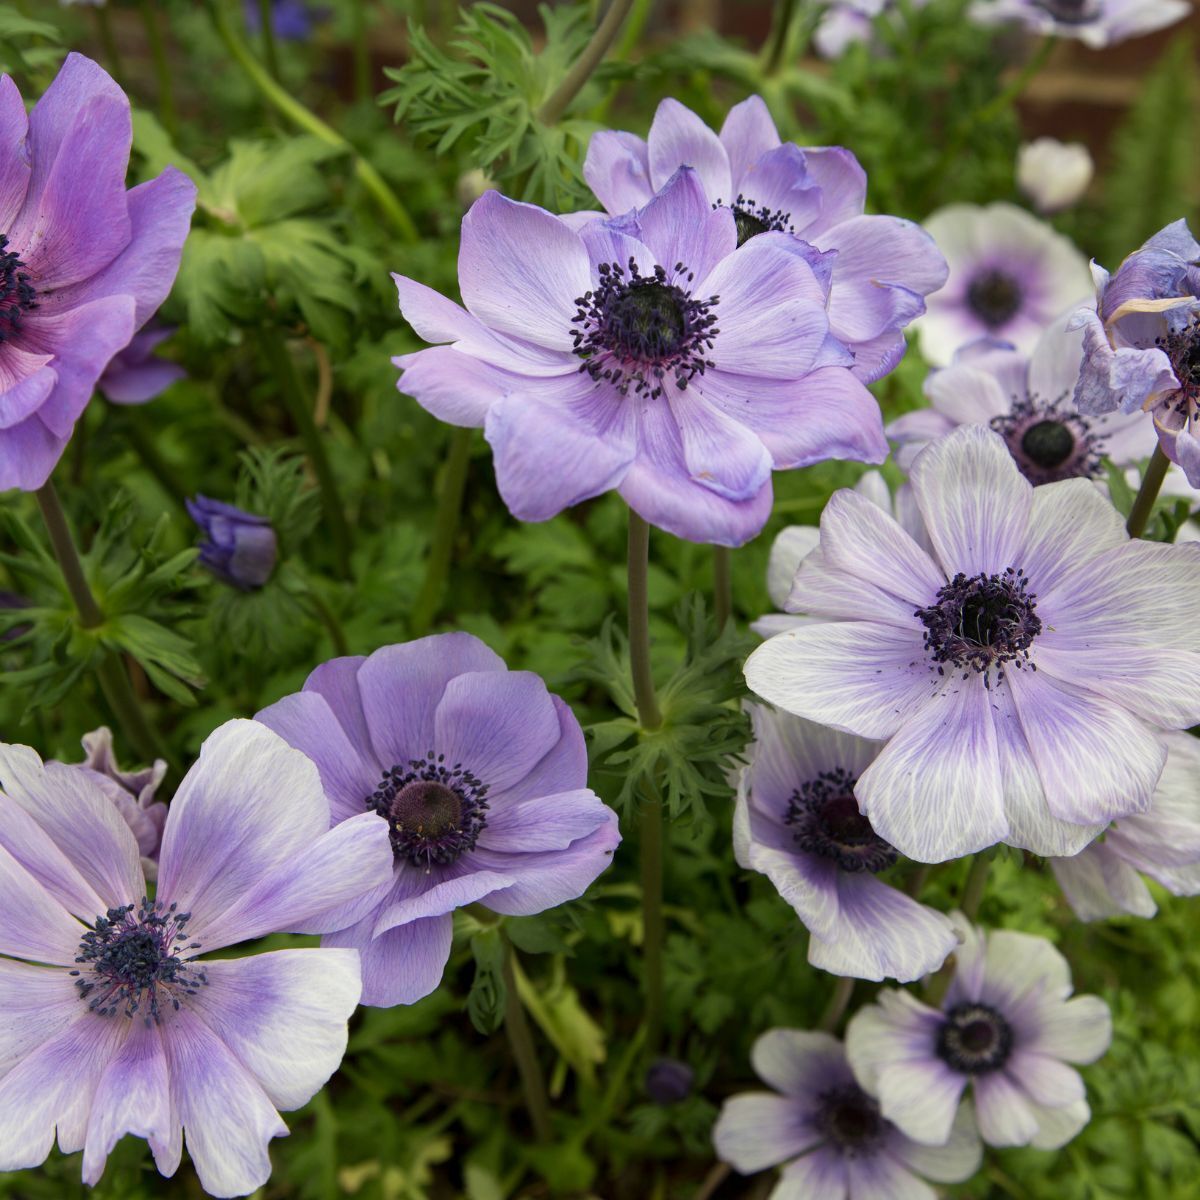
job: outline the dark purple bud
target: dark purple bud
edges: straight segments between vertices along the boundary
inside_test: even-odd
[[[325,8],[313,8],[303,0],[274,0],[271,5],[273,34],[277,39],[293,41],[305,41],[311,35],[314,22],[327,20],[329,13]],[[261,33],[261,18],[258,0],[245,0],[244,8],[247,27],[255,34]]]
[[[32,602],[25,597],[18,594],[0,590],[0,609],[18,610],[30,607]],[[13,641],[25,633],[32,627],[27,624],[19,624],[0,632],[0,642]]]
[[[276,565],[278,549],[276,535],[267,518],[246,512],[236,507],[200,495],[187,502],[188,511],[204,534],[200,547],[200,562],[221,579],[243,590],[249,590],[261,587],[270,579]]]
[[[694,1072],[687,1064],[678,1060],[664,1057],[654,1060],[647,1070],[644,1087],[651,1100],[660,1105],[668,1105],[680,1102],[689,1096],[694,1080]]]

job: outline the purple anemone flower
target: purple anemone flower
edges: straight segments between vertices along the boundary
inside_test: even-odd
[[[834,974],[874,980],[894,978],[907,983],[938,969],[958,942],[949,919],[886,883],[879,875],[897,863],[898,852],[874,831],[859,809],[853,787],[880,749],[878,744],[757,705],[749,706],[755,735],[748,752],[749,762],[739,777],[733,828],[734,853],[740,866],[765,874],[810,931],[808,962]]]
[[[1080,309],[1073,321],[1083,329],[1084,361],[1076,392],[1076,403],[1083,413],[1102,414],[1114,411],[1151,413],[1164,454],[1183,468],[1192,487],[1200,487],[1200,248],[1182,219],[1156,234],[1124,261],[1114,276],[1093,264],[1098,295],[1096,307]]]
[[[98,387],[111,402],[121,404],[141,404],[157,397],[172,384],[186,377],[186,372],[178,364],[158,358],[154,353],[158,346],[175,332],[174,328],[160,325],[152,320],[147,326],[133,337],[129,344],[112,359],[98,382]]]
[[[1105,1002],[1096,996],[1073,996],[1069,963],[1047,939],[1007,930],[982,933],[959,918],[963,943],[956,954],[956,970],[939,1010],[923,1003],[908,993],[889,989],[851,1019],[846,1034],[846,1052],[858,1082],[878,1100],[882,1114],[918,1143],[940,1145],[951,1135],[961,1117],[960,1099],[970,1084],[978,1128],[984,1142],[996,1146],[1030,1145],[1043,1149],[1058,1148],[1074,1137],[1090,1118],[1083,1079],[1069,1064],[1092,1063],[1108,1049],[1112,1034],[1111,1014]]]
[[[43,485],[58,461],[105,368],[162,304],[176,275],[195,202],[196,188],[185,175],[171,167],[154,179],[126,192],[125,179],[132,139],[130,105],[124,93],[96,63],[73,52],[29,115],[11,77],[0,78],[0,489],[34,490]]]
[[[780,1180],[769,1200],[935,1200],[936,1194],[924,1181],[960,1182],[975,1174],[983,1152],[966,1107],[939,1146],[919,1145],[882,1114],[878,1103],[856,1083],[841,1042],[826,1033],[774,1028],[757,1038],[750,1057],[756,1074],[776,1091],[738,1094],[725,1101],[712,1134],[718,1157],[745,1175],[783,1164]]]
[[[187,510],[204,534],[200,547],[200,562],[222,580],[243,590],[252,590],[264,586],[274,573],[278,554],[277,538],[268,518],[247,512],[234,506],[199,495],[194,499],[186,501]]]
[[[1192,10],[1186,0],[976,0],[969,10],[970,19],[982,25],[1015,24],[1034,34],[1054,36],[1077,40],[1092,49],[1101,49],[1128,39],[1157,31],[1183,19]]]
[[[770,230],[794,235],[826,257],[821,268],[831,274],[828,311],[830,332],[854,354],[853,374],[868,383],[891,371],[905,351],[904,327],[925,310],[924,297],[946,283],[946,264],[930,237],[917,224],[890,216],[864,215],[867,176],[853,154],[840,147],[802,149],[791,142],[783,145],[765,102],[755,95],[731,109],[718,136],[680,102],[667,98],[659,106],[646,141],[626,132],[602,131],[592,136],[584,168],[585,179],[605,208],[615,216],[647,205],[681,167],[693,167],[708,204],[730,208],[734,214],[738,246]]]
[[[828,273],[811,248],[783,233],[766,233],[737,248],[736,220],[730,209],[711,207],[697,172],[683,167],[645,207],[616,220],[593,220],[577,231],[544,210],[487,192],[463,220],[459,273],[466,311],[419,283],[396,275],[402,311],[420,337],[445,344],[394,359],[404,372],[399,387],[439,418],[463,426],[482,426],[494,452],[498,487],[513,516],[526,521],[545,520],[572,504],[615,488],[635,511],[652,524],[689,540],[739,546],[760,531],[772,507],[771,472],[840,457],[881,463],[888,452],[877,402],[846,367],[853,360],[830,333],[826,309]]]
[[[1200,624],[1200,544],[1168,545],[1129,540],[1119,513],[1088,479],[1072,479],[1035,488],[1020,474],[1003,438],[980,425],[965,425],[926,448],[913,463],[911,485],[933,549],[927,552],[879,508],[849,489],[834,493],[821,518],[819,549],[801,564],[792,595],[815,620],[775,636],[754,650],[745,667],[750,689],[781,708],[833,728],[889,742],[860,778],[854,792],[874,831],[908,857],[928,863],[961,856],[1002,841],[1045,855],[1073,856],[1113,820],[1147,810],[1166,756],[1157,732],[1200,722],[1200,654],[1193,635]]]
[[[357,954],[335,949],[293,949],[215,960],[208,954],[279,931],[321,932],[329,909],[344,915],[391,870],[386,830],[368,816],[330,830],[329,804],[313,764],[260,724],[232,720],[210,735],[172,801],[162,843],[157,890],[150,900],[135,838],[109,798],[83,770],[39,759],[27,746],[0,746],[0,999],[0,1171],[38,1166],[57,1140],[62,1153],[83,1152],[83,1181],[94,1186],[115,1143],[128,1133],[148,1140],[160,1173],[171,1176],[179,1166],[184,1140],[204,1190],[220,1198],[251,1193],[270,1176],[269,1140],[287,1133],[278,1111],[299,1108],[322,1086],[341,1061],[361,984]]]
[[[1200,895],[1200,740],[1186,733],[1163,734],[1168,758],[1148,812],[1117,821],[1103,835],[1073,858],[1050,858],[1049,863],[1060,886],[1076,915],[1085,922],[1123,915],[1153,917],[1158,908],[1142,876],[1147,875],[1176,896]]]
[[[950,265],[947,286],[929,298],[926,315],[916,322],[922,355],[934,366],[948,365],[958,349],[983,337],[1006,341],[1028,355],[1046,327],[1062,313],[1084,301],[1091,289],[1086,260],[1073,244],[1047,224],[1012,204],[1000,202],[984,206],[956,204],[937,210],[924,223]]]
[[[366,657],[339,657],[316,668],[299,691],[256,715],[316,762],[331,799],[334,821],[346,821],[367,810],[384,818],[390,833],[395,869],[361,920],[324,940],[326,944],[358,948],[363,959],[363,1004],[382,1006],[413,1002],[437,988],[450,952],[453,910],[474,902],[505,915],[532,915],[580,896],[610,863],[619,838],[616,815],[587,787],[587,756],[582,732],[567,703],[549,693],[538,675],[511,670],[476,637],[451,632],[383,648]]]

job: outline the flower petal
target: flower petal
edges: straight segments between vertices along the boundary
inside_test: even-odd
[[[725,208],[715,208],[706,197],[704,187],[697,172],[682,164],[666,184],[637,215],[638,237],[672,278],[675,264],[683,264],[688,273],[687,279],[705,280],[724,257],[733,253],[737,246],[736,225],[731,211]]]
[[[11,77],[6,75],[0,81],[0,229],[10,229],[23,204],[31,176],[31,164],[27,149],[28,116],[20,93]]]
[[[760,1035],[754,1042],[751,1052],[751,1062],[758,1077],[784,1095],[803,1099],[824,1088],[850,1082],[853,1078],[841,1044],[831,1035],[824,1032],[777,1028]]]
[[[753,95],[730,108],[720,132],[719,139],[726,152],[731,172],[731,195],[722,198],[729,202],[734,201],[743,176],[760,157],[780,145],[780,138],[769,110],[761,96]]]
[[[357,950],[360,956],[362,976],[361,1004],[365,1006],[390,1007],[400,1004],[411,1004],[433,992],[439,986],[450,953],[453,929],[453,918],[448,913],[399,925],[373,937],[374,917],[369,916],[355,925],[324,937],[321,945],[328,947],[345,947]]]
[[[85,1012],[73,979],[66,970],[35,965],[0,958],[0,1009],[6,1016],[0,1024],[0,1078],[6,1074],[40,1047],[55,1038]]]
[[[73,966],[85,929],[5,848],[0,847],[0,954],[61,966]]]
[[[671,97],[659,103],[648,136],[648,151],[651,179],[655,190],[662,189],[679,168],[686,166],[694,169],[702,182],[707,199],[711,203],[732,198],[729,158],[719,139],[696,114]]]
[[[811,1149],[822,1140],[822,1135],[801,1104],[792,1098],[766,1093],[748,1093],[734,1096],[725,1101],[711,1133],[717,1157],[744,1175],[786,1162]]]
[[[603,130],[594,134],[589,142],[583,173],[587,184],[609,213],[619,215],[643,206],[652,198],[655,189],[650,179],[649,152],[645,141],[631,133]]]
[[[1038,1131],[1038,1120],[1027,1098],[1005,1070],[975,1077],[973,1088],[978,1127],[984,1142],[992,1146],[1020,1146],[1029,1144]]]

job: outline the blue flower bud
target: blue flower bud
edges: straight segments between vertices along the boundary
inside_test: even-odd
[[[691,1067],[679,1060],[664,1057],[653,1060],[646,1073],[644,1084],[646,1092],[652,1101],[660,1105],[668,1105],[680,1102],[689,1096],[694,1080],[694,1073]]]
[[[275,568],[278,551],[276,535],[267,518],[246,512],[236,507],[200,495],[187,502],[188,511],[204,534],[200,547],[200,562],[224,581],[244,590],[262,587],[270,578]]]

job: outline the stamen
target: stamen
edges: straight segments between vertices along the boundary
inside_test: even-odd
[[[1177,413],[1186,420],[1191,420],[1200,414],[1200,319],[1193,316],[1188,325],[1155,339],[1154,344],[1167,355],[1180,386],[1172,398],[1172,405]]]
[[[25,271],[25,266],[16,253],[7,250],[8,240],[6,235],[0,233],[0,345],[20,332],[24,313],[37,308],[36,294]]]
[[[813,1123],[829,1143],[846,1157],[852,1158],[869,1155],[875,1151],[883,1140],[887,1131],[887,1124],[876,1101],[855,1084],[849,1084],[822,1092],[818,1098],[819,1107],[812,1117]]]
[[[1072,25],[1082,25],[1094,21],[1101,15],[1102,5],[1096,0],[1035,0],[1036,4],[1061,24]]]
[[[734,214],[737,234],[737,247],[740,247],[752,238],[766,232],[778,232],[795,233],[791,220],[791,214],[782,210],[773,210],[740,193],[734,202],[728,206]],[[724,202],[718,199],[713,205],[714,209],[724,207]]]
[[[952,1069],[966,1074],[977,1075],[989,1073],[1002,1067],[1010,1056],[1014,1042],[1012,1026],[996,1009],[984,1004],[965,1002],[952,1007],[945,1015],[945,1019],[937,1035],[936,1052]]]
[[[1018,281],[1006,272],[993,268],[978,273],[969,285],[966,296],[968,307],[991,330],[1005,325],[1020,309],[1023,301],[1023,291]]]
[[[793,793],[784,818],[785,823],[796,828],[794,839],[801,849],[834,860],[842,870],[854,873],[865,871],[877,873],[897,862],[898,851],[876,834],[865,816],[860,813],[853,792],[856,779],[842,768],[820,773],[817,778],[804,783]]]
[[[1105,437],[1094,432],[1087,418],[1069,408],[1069,397],[1066,393],[1045,404],[1035,395],[1014,401],[1009,411],[991,419],[990,427],[1002,436],[1023,475],[1035,486],[1071,478],[1097,478],[1102,472]]]

